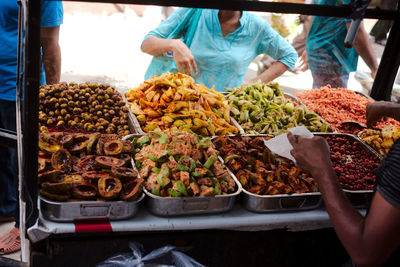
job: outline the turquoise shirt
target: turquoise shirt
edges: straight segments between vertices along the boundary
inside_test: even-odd
[[[190,48],[198,68],[198,74],[193,76],[197,83],[201,83],[210,88],[215,85],[215,89],[219,91],[224,91],[224,88],[231,88],[242,85],[248,67],[256,56],[264,53],[281,62],[293,71],[297,58],[297,54],[293,47],[276,32],[270,26],[264,19],[253,14],[243,11],[240,21],[240,27],[230,34],[223,38],[218,17],[219,10],[208,9],[204,9],[201,14]],[[185,16],[190,9],[186,8],[178,8],[168,19],[163,22],[154,30],[150,32],[145,36],[144,40],[150,36],[155,36],[161,38],[166,38]],[[145,77],[146,80],[151,77]]]
[[[312,21],[309,34],[307,39],[306,46],[309,67],[311,71],[319,73],[338,75],[349,74],[357,69],[358,56],[354,48],[344,48],[344,40],[347,33],[346,22],[352,21],[350,19],[329,17],[315,16]],[[335,5],[349,4],[350,0],[314,0],[315,4],[336,6]]]
[[[17,57],[18,33],[18,5],[17,0],[0,0],[0,78],[0,99],[10,101],[16,101]],[[53,27],[61,25],[63,21],[63,10],[62,1],[55,1],[41,0],[41,27]],[[42,84],[45,79],[43,69],[42,69],[41,76]]]

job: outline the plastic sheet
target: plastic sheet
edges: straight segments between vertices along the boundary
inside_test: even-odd
[[[112,257],[97,265],[97,267],[164,267],[204,267],[204,266],[185,254],[177,250],[177,248],[173,246],[165,246],[157,249],[144,256],[143,255],[143,246],[139,243],[133,241],[130,245],[131,253],[126,253],[117,255]]]

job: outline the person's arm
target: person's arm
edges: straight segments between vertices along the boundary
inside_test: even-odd
[[[61,68],[61,52],[59,44],[59,35],[60,27],[58,26],[56,27],[41,27],[41,44],[43,56],[43,63],[45,71],[46,79],[46,84],[52,84],[60,82]]]
[[[307,60],[307,53],[305,48],[303,52],[300,56],[297,62],[295,67],[295,71],[305,71],[309,68]],[[306,42],[310,30],[313,18],[313,16],[308,16],[304,23],[305,27],[306,35]]]
[[[271,67],[270,67],[266,70],[256,77],[252,79],[245,82],[244,84],[249,84],[255,82],[259,80],[264,83],[267,83],[273,80],[281,75],[286,71],[289,69],[286,65],[279,61],[277,61],[273,63]]]
[[[185,73],[190,75],[193,71],[197,75],[197,66],[195,62],[194,58],[190,50],[181,40],[175,39],[165,39],[154,36],[151,36],[144,40],[141,46],[141,50],[145,53],[147,53],[153,56],[158,56],[163,54],[167,52],[172,52],[179,72]]]
[[[321,137],[315,137],[311,139],[293,135],[289,133],[288,138],[293,147],[293,149],[291,153],[296,160],[298,166],[311,174],[313,178],[317,181],[327,210],[333,225],[338,236],[344,246],[352,259],[359,266],[378,266],[385,261],[400,243],[400,210],[390,204],[377,192],[374,197],[368,215],[365,219],[353,208],[343,193],[331,164],[329,153],[329,147],[325,139]]]
[[[367,105],[366,112],[367,119],[367,123],[368,127],[372,127],[379,121],[384,117],[390,117],[398,121],[400,121],[400,104],[393,103],[384,101],[377,101]]]
[[[360,55],[370,69],[372,78],[375,78],[378,67],[378,64],[369,41],[368,34],[365,29],[363,22],[361,22],[360,26],[355,38],[353,46],[356,51],[358,55]],[[347,22],[346,24],[347,30],[349,29],[351,22]]]

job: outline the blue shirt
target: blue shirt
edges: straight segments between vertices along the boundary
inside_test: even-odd
[[[344,40],[347,33],[346,22],[352,21],[350,19],[329,17],[314,16],[312,22],[306,44],[306,49],[310,71],[327,74],[338,75],[348,74],[357,69],[358,56],[354,48],[344,48]],[[315,4],[336,6],[335,5],[349,4],[350,0],[314,0]]]
[[[1,40],[0,45],[0,100],[16,101],[16,86],[17,64],[18,27],[18,7],[17,0],[0,0],[0,36]],[[41,11],[41,27],[53,27],[61,25],[63,20],[63,9],[61,1],[50,1],[42,0]]]
[[[198,68],[198,74],[193,76],[197,83],[201,83],[210,88],[215,85],[216,90],[223,91],[225,87],[232,88],[243,84],[244,78],[248,67],[254,58],[258,55],[264,53],[281,62],[293,71],[297,58],[297,54],[293,47],[276,32],[270,26],[264,19],[253,14],[243,11],[240,20],[240,27],[233,32],[224,37],[221,30],[218,15],[219,10],[208,9],[204,9],[201,14],[190,48]],[[166,38],[180,22],[191,9],[185,8],[180,8],[154,30],[150,32],[145,36],[144,40],[150,36],[155,36],[161,38]],[[145,77],[146,80],[151,77]]]

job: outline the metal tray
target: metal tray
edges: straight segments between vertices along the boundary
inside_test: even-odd
[[[268,212],[280,212],[297,211],[314,209],[319,207],[322,201],[321,193],[317,192],[297,194],[263,195],[259,195],[251,193],[242,187],[243,197],[243,204],[245,208],[253,212],[263,213]],[[244,135],[242,136],[257,137],[265,137],[269,135]],[[236,176],[232,173],[230,174],[237,180]],[[220,161],[224,162],[222,158],[219,156]]]
[[[86,220],[90,219],[93,220],[97,219],[120,220],[126,219],[132,217],[137,214],[139,202],[145,197],[144,192],[141,197],[134,201],[93,201],[71,202],[58,202],[52,201],[40,196],[40,207],[43,217],[48,220],[59,222],[71,222],[77,220]]]
[[[354,190],[342,189],[345,194],[353,206],[359,208],[367,208],[370,204],[375,191],[372,190]],[[379,161],[383,159],[383,157],[376,151],[358,137],[351,134],[341,133],[318,133],[314,135],[322,136],[329,135],[343,136],[359,143],[365,150],[374,155],[379,159]]]
[[[236,183],[237,189],[234,193],[209,197],[182,197],[170,198],[157,196],[147,191],[145,187],[143,189],[147,196],[146,205],[149,211],[154,214],[160,216],[177,216],[186,215],[209,214],[222,213],[228,211],[232,208],[236,198],[241,192],[242,188],[236,177],[232,174],[228,168],[226,168]],[[130,135],[125,137],[125,141],[135,137],[139,137],[143,135]],[[132,167],[138,171],[135,165],[132,158]]]
[[[368,95],[365,94],[365,93],[358,91],[354,91],[355,93],[360,95],[370,100],[375,101],[373,98]]]

